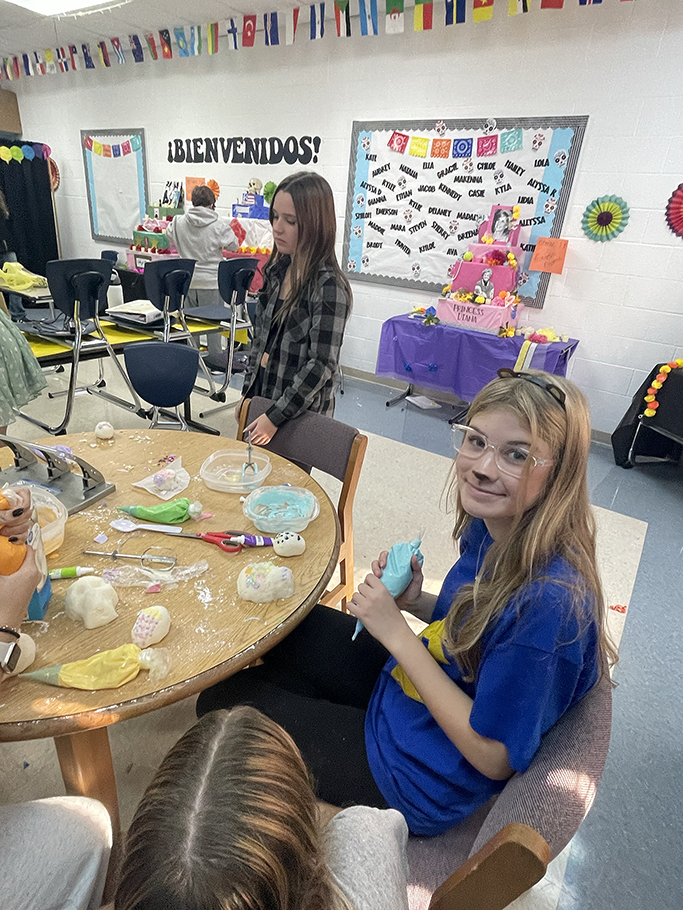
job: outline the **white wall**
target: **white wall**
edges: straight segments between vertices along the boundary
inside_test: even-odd
[[[663,213],[671,192],[683,181],[683,70],[679,62],[683,36],[683,3],[667,0],[627,3],[607,0],[600,6],[580,7],[570,0],[563,12],[534,12],[510,19],[497,9],[492,23],[451,27],[393,37],[337,39],[330,19],[326,39],[269,49],[262,46],[230,53],[223,47],[217,56],[121,66],[53,77],[24,79],[12,85],[18,92],[25,137],[50,144],[63,176],[57,199],[63,255],[89,255],[101,248],[90,237],[79,129],[145,127],[152,198],[157,199],[167,178],[212,177],[221,184],[223,204],[233,202],[252,176],[278,181],[293,169],[287,166],[171,165],[166,162],[167,141],[175,137],[320,135],[323,139],[318,167],[335,189],[340,233],[342,229],[352,120],[365,120],[589,114],[589,122],[562,236],[570,240],[564,275],[552,277],[544,311],[528,311],[524,319],[538,327],[551,326],[581,340],[570,374],[590,396],[594,429],[611,432],[628,405],[632,395],[656,361],[683,356],[683,241],[668,230]],[[373,373],[382,321],[416,303],[429,305],[434,299],[420,292],[356,283],[354,308],[343,350],[343,364]],[[621,194],[632,210],[625,232],[608,244],[586,240],[580,226],[583,209],[596,195]],[[443,6],[435,3],[435,17],[441,21]]]

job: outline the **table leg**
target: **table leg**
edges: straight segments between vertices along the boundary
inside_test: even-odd
[[[85,796],[99,800],[105,807],[110,815],[112,827],[112,848],[103,899],[105,903],[112,899],[122,843],[119,810],[115,777],[107,729],[106,726],[54,738],[54,740],[67,795],[74,796]]]
[[[409,384],[406,390],[402,393],[395,397],[390,399],[385,402],[386,407],[391,407],[396,404],[406,399],[409,395],[413,394],[413,389],[412,384]]]

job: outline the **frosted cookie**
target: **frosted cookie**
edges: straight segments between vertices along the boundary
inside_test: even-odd
[[[238,594],[242,599],[258,603],[264,603],[292,596],[294,592],[294,582],[291,569],[268,562],[250,564],[243,568],[238,577],[237,586]]]

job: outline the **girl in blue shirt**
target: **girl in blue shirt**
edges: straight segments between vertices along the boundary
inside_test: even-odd
[[[460,821],[498,792],[515,771],[526,771],[546,731],[594,685],[614,655],[605,633],[605,609],[595,559],[595,526],[588,498],[586,472],[590,435],[588,407],[582,394],[569,380],[536,371],[517,373],[505,369],[475,397],[464,426],[454,428],[456,455],[448,495],[455,512],[454,539],[460,543],[460,557],[449,573],[438,597],[422,591],[422,569],[414,558],[412,583],[395,601],[380,581],[387,555],[383,552],[349,604],[350,613],[362,621],[366,631],[350,644],[353,618],[319,606],[292,634],[265,657],[263,666],[242,673],[200,696],[200,713],[236,698],[256,705],[290,731],[316,777],[320,799],[340,805],[363,802],[400,809],[414,834],[437,835]],[[400,610],[411,612],[429,624],[419,638],[414,635]]]

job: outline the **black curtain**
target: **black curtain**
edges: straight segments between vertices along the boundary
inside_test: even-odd
[[[48,166],[48,160],[37,157],[31,160],[0,162],[0,188],[5,198],[9,218],[4,217],[0,209],[0,253],[15,252],[18,260],[26,269],[44,276],[47,261],[58,258],[58,250]]]

